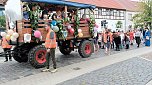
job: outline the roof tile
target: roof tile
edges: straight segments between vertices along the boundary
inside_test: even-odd
[[[114,0],[66,0],[69,1],[76,2],[83,3],[96,5],[98,7],[113,8],[118,9],[125,9],[122,5]]]

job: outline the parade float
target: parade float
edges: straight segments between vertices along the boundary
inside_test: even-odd
[[[10,42],[8,43],[15,46],[12,50],[12,57],[18,62],[29,62],[33,67],[37,68],[44,67],[46,62],[46,58],[45,53],[46,55],[46,50],[43,44],[45,41],[46,36],[47,32],[45,29],[45,23],[48,22],[50,23],[51,29],[53,29],[56,33],[58,46],[61,53],[65,55],[69,55],[74,49],[78,49],[79,54],[84,58],[90,57],[91,55],[94,51],[93,39],[95,23],[95,20],[93,16],[94,14],[93,10],[95,7],[94,5],[79,3],[61,0],[12,0],[8,0],[5,6],[6,15],[7,23],[7,32],[5,33],[1,33],[2,36],[7,38],[6,39]],[[84,17],[83,16],[81,20],[78,13],[78,11],[82,9],[85,9],[90,10],[89,13],[89,18]],[[51,17],[45,16],[44,13],[45,9],[48,12],[50,12]],[[28,7],[26,8],[27,14],[27,18],[26,16],[25,20],[23,14],[26,13],[24,8],[22,7]],[[53,12],[57,14],[55,17],[53,14]],[[60,14],[60,18],[58,18],[58,12]]]

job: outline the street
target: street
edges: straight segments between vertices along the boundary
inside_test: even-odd
[[[152,76],[150,76],[152,69],[148,69],[151,68],[152,64],[151,62],[144,60],[140,58],[136,57],[137,58],[132,58],[128,60],[108,66],[104,68],[99,69],[90,73],[85,74],[76,78],[61,83],[58,85],[71,85],[71,83],[75,85],[130,85],[134,84],[141,85],[145,85],[148,81],[152,79]],[[25,78],[29,76],[39,74],[43,68],[39,69],[37,69],[33,68],[30,64],[26,63],[19,63],[15,61],[3,62],[5,58],[1,58],[0,63],[1,63],[0,66],[0,84],[1,84],[15,80]],[[97,52],[92,55],[91,57],[87,58],[81,58],[77,52],[76,51],[71,53],[71,55],[66,56],[61,54],[57,48],[56,56],[57,64],[59,68],[62,67],[64,68],[66,66],[82,62],[104,57],[109,55],[107,55],[105,54],[103,49],[101,49]],[[127,49],[123,49],[120,51],[113,51],[112,49],[111,55],[127,51]],[[137,49],[136,45],[133,45],[128,51],[131,50]],[[78,70],[81,68],[74,68],[74,70]],[[142,46],[139,49],[144,47]],[[118,56],[120,57],[124,56],[122,55],[123,56]],[[140,77],[143,76],[142,78]],[[128,84],[125,83],[127,82]],[[142,68],[144,69],[141,69]],[[130,80],[131,79],[133,80]],[[143,83],[140,83],[141,82]]]

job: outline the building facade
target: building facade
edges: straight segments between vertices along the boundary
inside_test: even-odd
[[[106,27],[112,30],[113,31],[119,30],[122,31],[128,31],[131,27],[132,29],[134,25],[132,19],[133,16],[139,12],[136,12],[137,4],[137,2],[129,0],[70,0],[70,1],[82,3],[91,4],[96,5],[95,14],[96,23],[97,23],[101,31],[105,29],[104,28],[105,26],[101,23],[104,21],[106,21],[107,22]],[[79,11],[80,16],[81,18],[84,13],[84,10]],[[87,12],[86,14],[88,14]]]

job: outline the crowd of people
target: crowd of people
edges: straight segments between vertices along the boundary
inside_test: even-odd
[[[58,7],[54,8],[56,7],[49,5],[51,6],[47,5],[49,6],[43,6],[43,4],[38,4],[40,5],[31,5],[33,6],[27,5],[23,5],[22,10],[23,8],[23,19],[28,20],[30,20],[31,12],[33,12],[35,16],[38,16],[38,19],[41,20],[62,20],[66,18],[70,21],[73,21],[77,11],[75,10],[68,10],[66,14],[65,11],[64,7]]]
[[[105,30],[103,31],[97,32],[97,34],[94,39],[95,49],[96,47],[95,51],[98,51],[100,49],[105,49],[105,53],[108,54],[110,54],[110,50],[113,49],[115,49],[115,51],[120,51],[122,49],[128,49],[131,47],[129,46],[135,44],[134,42],[135,40],[137,48],[139,48],[141,43],[145,44],[145,46],[150,46],[151,31],[147,28],[143,29],[145,30],[141,29],[129,30],[127,32],[116,30],[118,31],[113,31],[113,32],[109,29],[105,28]]]

